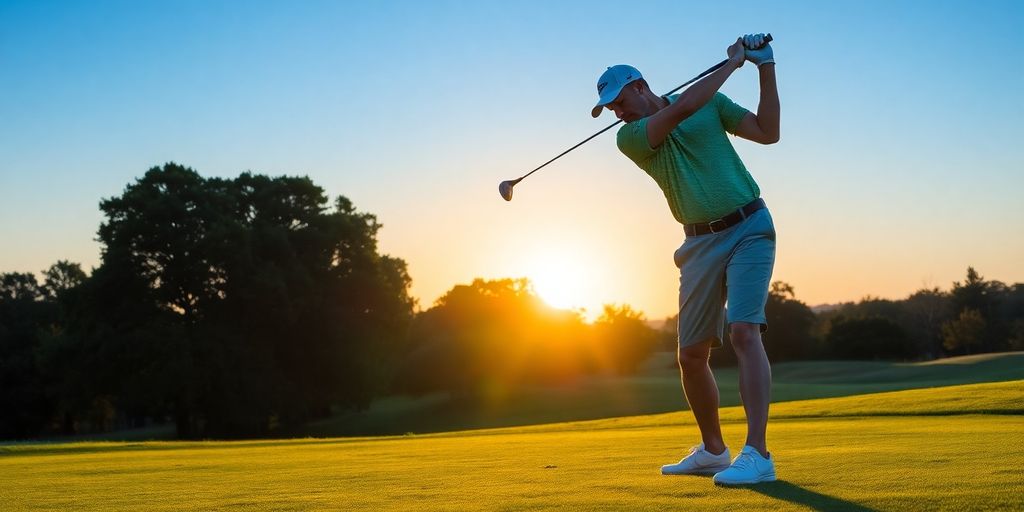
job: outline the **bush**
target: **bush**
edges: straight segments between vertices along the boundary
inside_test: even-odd
[[[826,349],[828,353],[843,359],[876,360],[914,358],[916,354],[914,344],[901,327],[892,321],[881,317],[851,318],[840,315],[832,319],[826,339]]]

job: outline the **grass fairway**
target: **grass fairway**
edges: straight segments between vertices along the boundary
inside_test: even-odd
[[[0,502],[5,510],[307,510],[311,509],[508,510],[652,510],[745,507],[749,510],[1018,510],[1024,507],[1024,380],[781,403],[773,406],[769,437],[781,481],[747,488],[718,488],[706,477],[666,477],[659,474],[659,465],[678,459],[697,434],[687,412],[580,422],[414,436],[252,442],[19,444],[0,447]],[[745,435],[741,409],[723,409],[724,433],[735,451]]]
[[[562,386],[527,387],[495,404],[479,403],[460,403],[443,394],[419,398],[398,397],[376,401],[369,411],[342,415],[308,425],[303,433],[316,437],[333,437],[359,435],[395,435],[516,426],[653,414],[677,411],[686,407],[674,353],[663,353],[655,356],[640,375],[620,377],[590,377]],[[955,357],[920,363],[871,362],[861,361],[811,361],[789,362],[772,365],[772,399],[774,403],[922,388],[1024,379],[1024,352]],[[738,374],[736,368],[719,368],[714,372],[720,389],[722,406],[739,405]]]

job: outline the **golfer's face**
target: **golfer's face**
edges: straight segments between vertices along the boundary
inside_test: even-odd
[[[618,118],[626,122],[630,122],[642,118],[643,116],[640,110],[640,95],[638,89],[634,83],[625,86],[616,99],[605,107],[613,111]]]

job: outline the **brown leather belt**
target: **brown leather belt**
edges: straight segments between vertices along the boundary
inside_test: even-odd
[[[741,222],[757,211],[766,207],[765,200],[758,198],[721,218],[703,223],[684,224],[684,231],[687,236],[697,236],[720,232]]]

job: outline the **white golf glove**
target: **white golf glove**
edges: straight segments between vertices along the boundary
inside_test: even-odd
[[[765,34],[749,34],[742,37],[746,48],[745,55],[746,59],[758,66],[767,63],[774,63],[773,55],[773,51],[770,44],[764,42]]]

